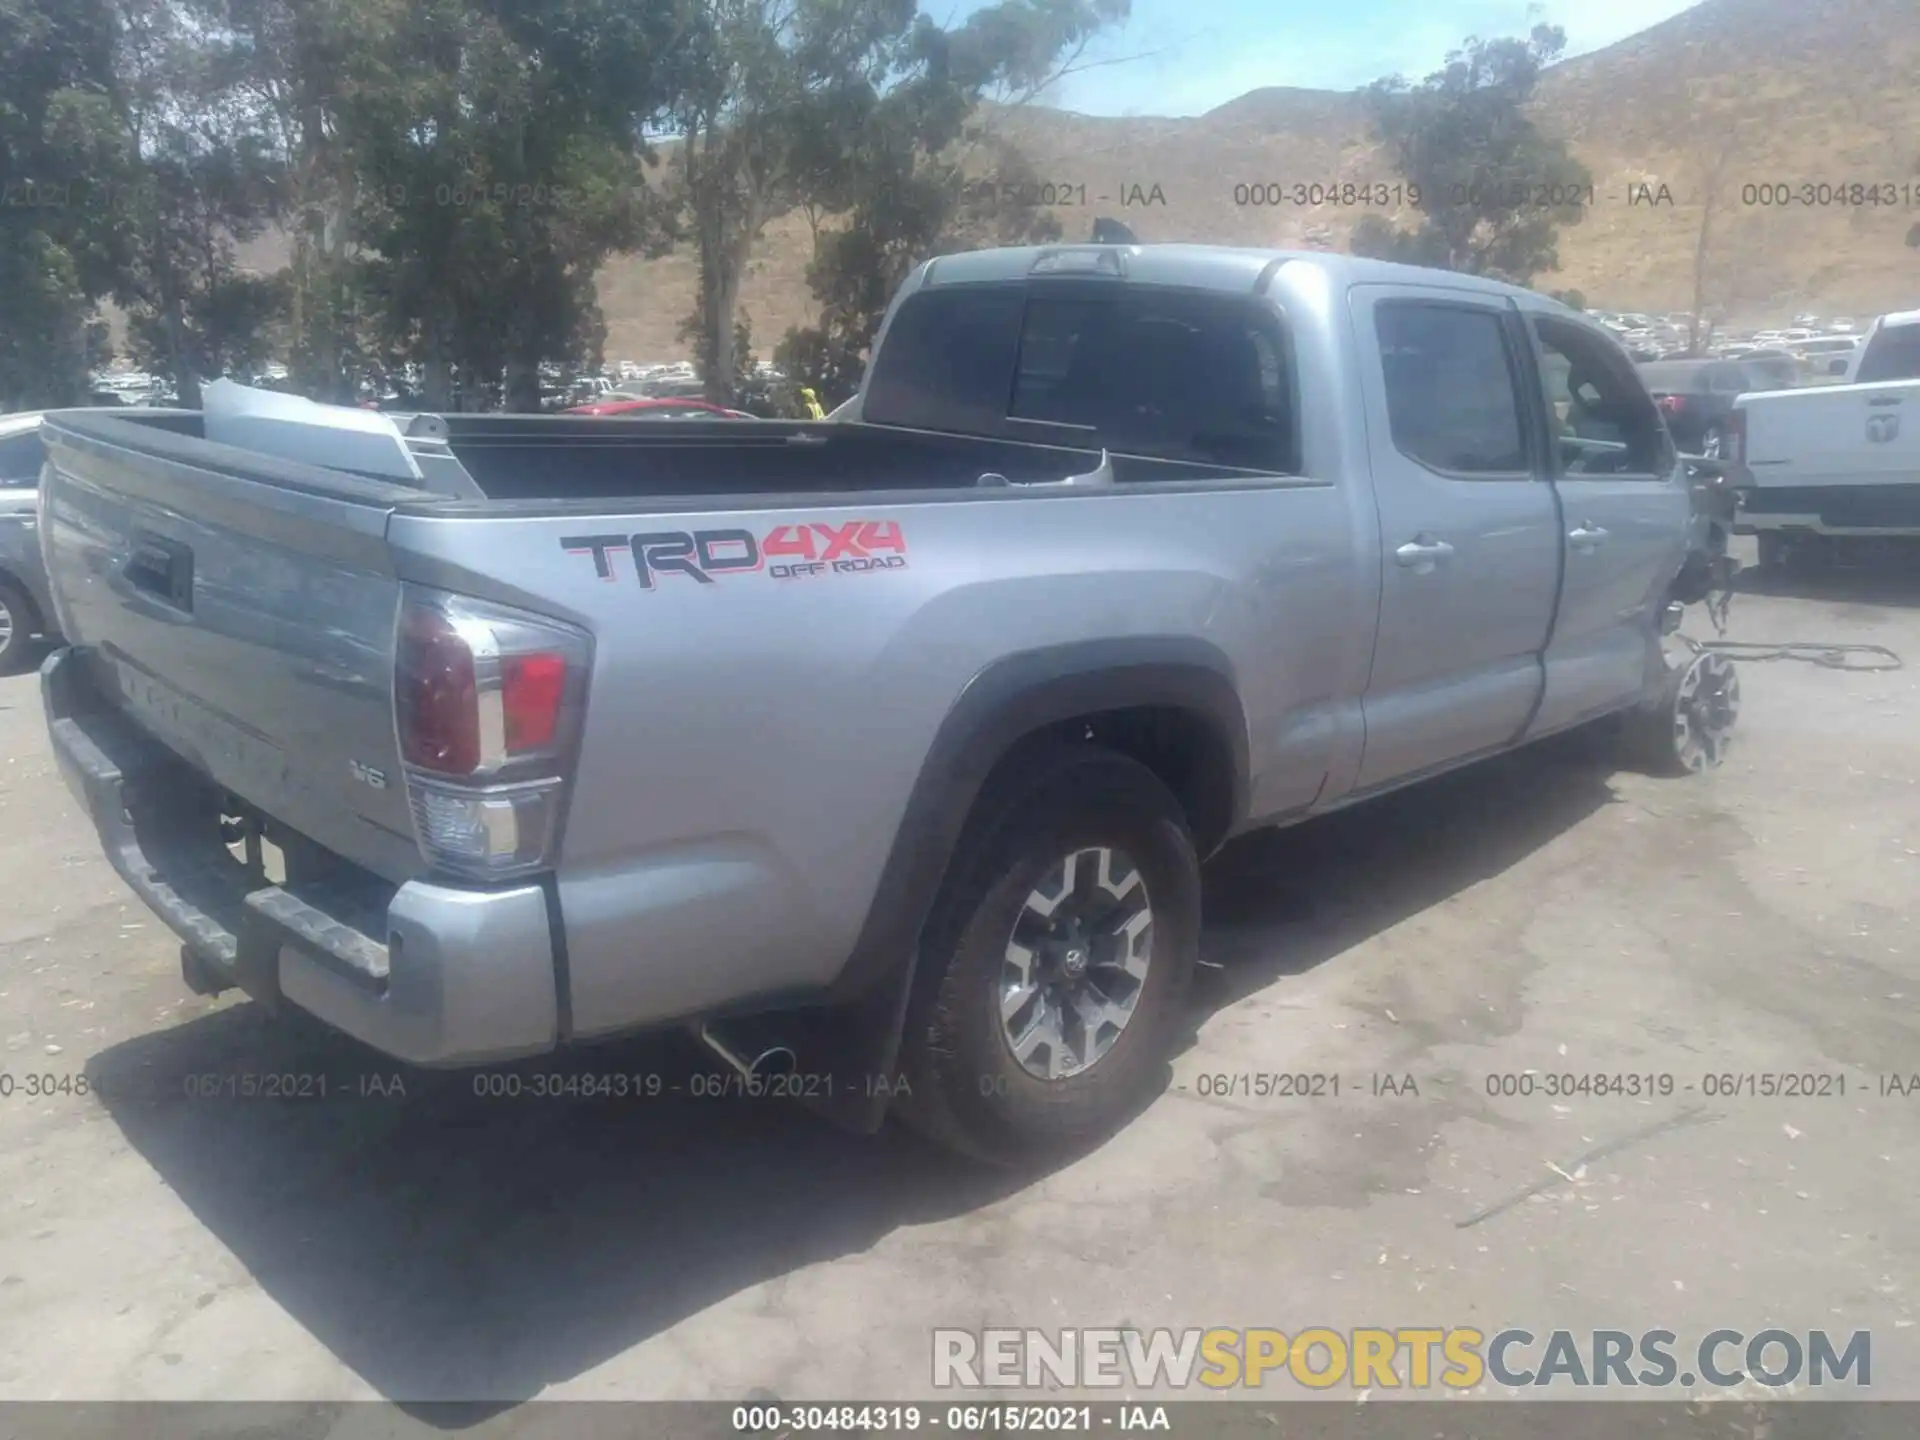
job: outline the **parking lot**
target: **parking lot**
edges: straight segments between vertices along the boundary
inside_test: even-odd
[[[0,999],[10,1091],[0,1108],[0,1399],[429,1399],[929,1397],[934,1326],[1433,1326],[1872,1331],[1875,1397],[1920,1399],[1920,1094],[1887,1093],[1920,1069],[1920,670],[1859,674],[1774,662],[1745,666],[1742,740],[1724,771],[1700,781],[1617,775],[1565,744],[1518,756],[1340,816],[1237,845],[1214,864],[1196,1031],[1158,1103],[1100,1152],[1041,1178],[977,1173],[901,1132],[859,1142],[782,1108],[733,1100],[513,1100],[476,1097],[471,1077],[404,1072],[352,1048],[271,1029],[245,999],[190,996],[169,933],[121,888],[53,769],[32,675],[0,680]],[[1871,642],[1920,657],[1920,573],[1908,566],[1735,600],[1731,639]],[[1496,1094],[1528,1071],[1674,1076],[1671,1096]],[[581,1071],[684,1075],[701,1060],[672,1039],[625,1044],[568,1060]],[[1844,1092],[1811,1099],[1725,1093],[1717,1076],[1844,1076]],[[1338,1075],[1339,1092],[1309,1099],[1209,1093],[1264,1073]],[[325,1098],[249,1099],[226,1076],[324,1076]]]

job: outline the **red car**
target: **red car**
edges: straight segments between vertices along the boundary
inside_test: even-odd
[[[562,413],[570,415],[595,416],[622,416],[639,419],[693,419],[710,418],[753,419],[747,412],[725,408],[704,400],[684,398],[624,398],[597,402],[570,408]]]

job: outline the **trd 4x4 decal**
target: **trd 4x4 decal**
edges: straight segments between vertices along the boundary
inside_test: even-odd
[[[742,528],[565,537],[559,542],[568,553],[591,555],[599,579],[615,581],[615,554],[630,553],[640,586],[655,589],[657,576],[680,575],[700,584],[713,584],[716,576],[739,572],[763,572],[775,580],[906,568],[907,546],[896,521],[855,520],[837,524],[822,522],[780,525],[760,537]]]

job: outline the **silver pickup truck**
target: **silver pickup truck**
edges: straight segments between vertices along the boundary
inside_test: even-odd
[[[40,534],[67,645],[43,669],[44,702],[59,763],[124,880],[180,935],[186,983],[295,1008],[409,1063],[471,1066],[663,1025],[689,1025],[764,1092],[796,1094],[862,1129],[891,1109],[962,1152],[1008,1162],[1109,1134],[1161,1080],[1197,951],[1200,861],[1239,832],[1301,820],[1573,727],[1614,717],[1653,766],[1679,773],[1719,763],[1738,707],[1733,672],[1714,655],[1670,664],[1663,640],[1718,562],[1696,491],[1631,363],[1604,331],[1549,299],[1488,281],[1337,256],[1198,247],[1066,246],[954,254],[919,267],[893,303],[856,403],[830,422],[676,423],[514,415],[380,416],[214,385],[203,412],[52,415]]]

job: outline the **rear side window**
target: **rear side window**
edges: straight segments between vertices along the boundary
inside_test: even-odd
[[[986,435],[1004,435],[1025,295],[1022,288],[999,286],[955,286],[919,291],[903,302],[884,336],[863,409],[865,420],[884,425]]]
[[[868,422],[1103,448],[1120,454],[1272,473],[1297,473],[1298,455],[1290,362],[1277,315],[1238,298],[1167,289],[1099,286],[1095,288],[960,287],[922,292],[904,302],[882,346],[864,412]]]
[[[1516,476],[1529,474],[1516,372],[1505,325],[1499,312],[1454,304],[1392,301],[1375,310],[1393,444],[1401,453],[1433,469],[1454,474]]]
[[[1877,383],[1920,378],[1920,324],[1907,324],[1893,327],[1883,326],[1870,343],[1861,358],[1854,383]]]
[[[0,439],[0,484],[21,487],[37,484],[44,457],[43,445],[37,430]]]

